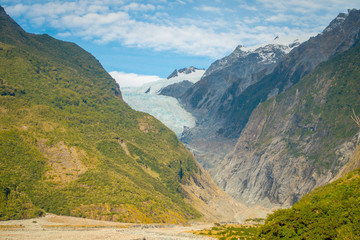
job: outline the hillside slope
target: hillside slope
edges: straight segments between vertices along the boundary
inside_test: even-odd
[[[355,46],[343,53],[336,55],[320,65],[312,72],[286,91],[260,104],[253,112],[234,149],[217,169],[215,179],[224,189],[234,197],[249,204],[259,204],[267,206],[289,206],[295,203],[304,195],[316,187],[326,184],[337,175],[349,160],[358,143],[357,127],[351,118],[352,110],[360,113],[360,81],[360,41]]]
[[[194,196],[185,190],[193,185],[195,178],[205,193],[218,191],[218,196],[206,197],[206,201],[217,201],[215,197],[230,199],[224,192],[220,191],[203,170],[197,164],[191,153],[181,144],[174,133],[150,115],[134,111],[123,101],[118,86],[93,56],[74,44],[57,40],[47,35],[37,35],[26,33],[0,8],[0,220],[27,218],[41,215],[45,212],[114,221],[180,223],[199,218],[202,214],[193,207]]]
[[[268,217],[264,226],[260,227],[257,239],[278,239],[282,238],[291,239],[360,239],[360,209],[359,205],[360,197],[360,168],[349,174],[345,177],[323,187],[318,188],[308,194],[290,209],[279,210]]]
[[[245,89],[242,93],[233,95],[232,102],[227,104],[231,107],[224,107],[218,111],[218,115],[222,116],[226,116],[226,121],[224,125],[223,133],[235,136],[240,133],[247,123],[252,112],[260,103],[277,94],[285,91],[299,81],[321,63],[326,61],[331,57],[347,50],[353,46],[360,38],[360,10],[353,9],[348,11],[348,13],[340,13],[321,33],[296,47],[277,65],[271,73],[265,76],[259,81]]]

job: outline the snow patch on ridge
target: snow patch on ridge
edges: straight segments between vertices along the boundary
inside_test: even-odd
[[[185,80],[187,80],[193,83],[195,83],[200,80],[203,75],[205,72],[205,70],[197,70],[189,74],[183,73],[178,73],[178,76],[173,77],[169,79],[161,79],[157,81],[143,84],[140,88],[146,91],[150,88],[150,91],[147,93],[154,94],[158,94],[162,88],[172,84],[181,82]]]
[[[266,64],[271,64],[276,63],[277,56],[275,53],[276,51],[280,51],[286,54],[290,52],[293,48],[298,46],[302,43],[306,41],[310,38],[310,34],[306,36],[297,36],[293,37],[289,36],[285,37],[276,37],[273,41],[259,45],[254,46],[250,47],[246,47],[242,45],[238,45],[234,51],[229,55],[216,61],[209,67],[203,77],[205,77],[226,67],[229,66],[240,59],[240,58],[244,58],[252,54],[257,54],[259,58],[259,62]]]
[[[312,35],[305,35],[303,36],[291,36],[275,37],[273,41],[258,45],[249,47],[241,46],[240,45],[242,51],[247,52],[252,52],[259,51],[261,47],[262,48],[267,47],[265,46],[272,45],[279,46],[284,52],[288,53],[295,47],[308,40],[311,36]]]

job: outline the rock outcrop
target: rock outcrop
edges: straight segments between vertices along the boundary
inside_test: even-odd
[[[321,33],[298,46],[291,51],[274,69],[271,73],[265,76],[260,80],[239,93],[230,90],[231,100],[227,103],[228,107],[221,108],[217,113],[218,116],[223,116],[227,119],[224,122],[224,128],[222,131],[225,135],[236,136],[240,133],[245,126],[253,110],[257,107],[259,103],[264,101],[269,98],[286,90],[305,76],[321,63],[327,61],[330,57],[347,50],[353,46],[360,38],[360,11],[356,10],[349,10],[348,14],[341,14],[331,22],[327,28]]]
[[[185,80],[178,83],[174,83],[167,86],[161,89],[159,93],[161,95],[170,96],[176,98],[178,98],[182,96],[193,84],[193,83],[187,80]]]
[[[230,55],[213,63],[200,81],[193,85],[180,99],[182,103],[197,119],[197,126],[187,130],[181,139],[194,154],[204,167],[214,172],[213,167],[219,164],[226,154],[230,152],[247,123],[254,109],[261,103],[287,90],[321,63],[326,61],[332,56],[345,51],[353,46],[359,38],[360,21],[358,10],[349,10],[348,14],[339,14],[322,33],[301,44],[297,40],[287,45],[269,45],[249,50],[240,46]]]
[[[177,70],[179,69],[176,69],[166,78],[169,79],[179,76],[179,74],[190,74],[197,71],[198,70],[203,70],[205,69],[201,69],[191,66],[189,67],[184,68]]]
[[[277,63],[292,49],[300,44],[299,39],[291,39],[288,44],[279,43],[276,39],[274,43],[251,48],[247,48],[240,45],[228,56],[214,62],[206,71],[201,80],[189,88],[182,96],[178,98],[188,111],[197,117],[197,127],[185,131],[181,139],[192,151],[205,168],[210,169],[218,163],[232,148],[236,141],[236,137],[224,133],[224,126],[229,117],[221,113],[231,108],[231,105],[237,95],[242,93],[246,88],[257,82],[266,75],[272,72]]]
[[[358,40],[351,39],[350,43],[357,42],[356,46],[343,53],[337,55],[320,65],[308,75],[282,93],[260,104],[253,112],[234,149],[215,170],[215,181],[231,195],[242,202],[250,205],[257,204],[268,207],[281,206],[286,207],[292,205],[304,195],[319,186],[329,183],[346,166],[358,143],[357,126],[351,119],[352,109],[359,111],[360,107],[359,89],[360,85],[358,78],[360,74],[360,44]],[[349,15],[360,13],[356,11]],[[358,162],[351,165],[358,166]],[[310,40],[309,44],[316,40]],[[351,170],[355,167],[347,167]]]

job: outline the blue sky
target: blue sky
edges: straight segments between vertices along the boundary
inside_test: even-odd
[[[260,0],[222,0],[154,0],[142,1],[108,0],[3,0],[1,4],[10,16],[22,26],[28,32],[41,34],[45,33],[62,40],[74,42],[93,54],[102,64],[107,71],[118,71],[124,74],[133,73],[140,76],[145,75],[167,77],[173,70],[191,65],[200,68],[206,68],[215,60],[229,54],[237,45],[254,46],[271,40],[278,36],[294,36],[314,34],[321,32],[338,13],[354,8],[360,8],[360,0]]]

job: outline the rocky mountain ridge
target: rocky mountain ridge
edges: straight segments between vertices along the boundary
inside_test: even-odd
[[[180,74],[190,74],[197,71],[198,70],[204,70],[206,69],[201,69],[191,66],[189,67],[188,67],[180,69],[176,69],[166,78],[168,79],[176,77],[180,76],[178,75]]]
[[[308,39],[309,38],[305,36],[301,37],[293,37],[281,38],[281,39],[277,36],[272,42],[264,44],[251,47],[246,47],[242,45],[238,45],[235,49],[230,55],[218,60],[211,64],[211,66],[205,71],[204,77],[208,76],[215,72],[219,71],[233,64],[239,60],[239,58],[243,58],[251,54],[258,53],[258,61],[262,62],[273,63],[277,63],[277,56],[276,51],[281,51],[285,53],[285,54],[289,53],[292,49]]]
[[[284,91],[297,82],[320,63],[325,61],[335,54],[340,53],[350,48],[359,38],[359,22],[357,10],[349,10],[348,14],[341,14],[320,34],[299,45],[295,46],[289,53],[278,50],[278,63],[264,62],[269,64],[263,64],[261,56],[257,54],[244,54],[240,46],[231,56],[215,62],[213,67],[209,68],[202,79],[191,87],[184,95],[180,97],[180,101],[190,113],[197,117],[197,126],[185,132],[181,140],[193,151],[197,158],[205,167],[210,169],[223,159],[226,154],[230,152],[251,114],[258,104]],[[236,56],[246,55],[246,57],[237,59]],[[201,140],[205,138],[209,139],[208,143]],[[229,63],[229,65],[219,63]]]
[[[213,171],[215,179],[220,186],[237,199],[248,204],[259,204],[265,206],[290,206],[296,202],[305,194],[315,188],[326,184],[336,177],[348,163],[358,144],[357,128],[351,119],[352,109],[359,113],[359,84],[357,80],[360,73],[359,45],[360,35],[360,11],[352,10],[346,15],[341,13],[322,33],[306,42],[295,49],[275,68],[274,72],[262,80],[263,85],[267,80],[272,83],[264,94],[262,99],[268,99],[255,108],[246,124],[234,149],[229,153],[221,164]],[[265,96],[274,88],[278,89],[279,95],[273,97]],[[265,87],[256,89],[263,91]]]
[[[230,109],[235,96],[258,81],[267,74],[271,73],[278,62],[282,60],[289,51],[300,44],[305,38],[293,38],[284,40],[275,39],[273,43],[261,45],[251,48],[247,48],[240,45],[228,56],[214,62],[206,71],[201,79],[186,91],[183,95],[178,98],[185,108],[197,118],[197,124],[194,128],[188,129],[184,132],[181,141],[193,152],[204,167],[210,170],[214,166],[230,151],[235,144],[237,138],[224,136],[222,132],[227,118],[224,114],[219,112],[225,109]]]
[[[171,84],[161,89],[159,93],[160,95],[169,96],[176,98],[178,98],[182,96],[193,84],[193,83],[187,80],[185,80],[180,82]]]

